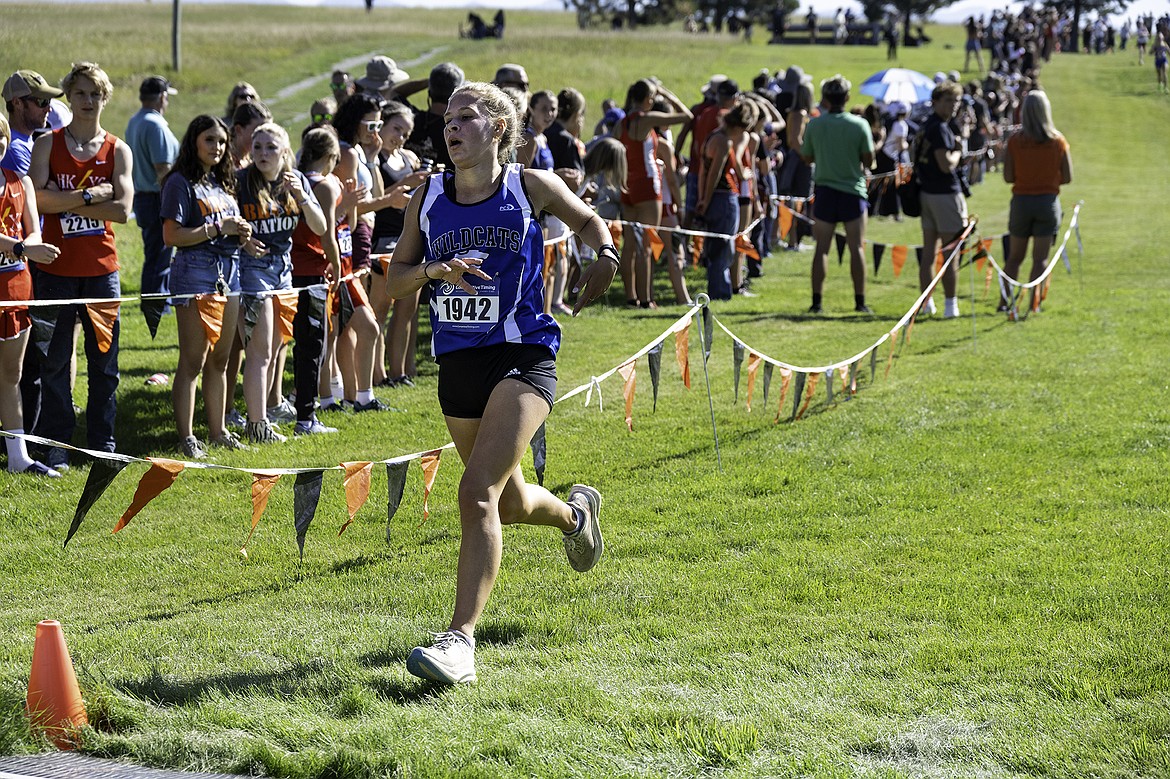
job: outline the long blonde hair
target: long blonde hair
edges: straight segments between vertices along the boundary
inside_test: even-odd
[[[452,103],[457,96],[466,93],[474,95],[478,103],[491,121],[503,119],[505,123],[504,131],[499,141],[498,158],[501,165],[507,164],[513,157],[513,152],[519,139],[521,128],[516,104],[504,91],[492,84],[481,82],[466,82],[452,93],[447,105]]]
[[[599,176],[609,186],[625,192],[626,181],[628,173],[628,163],[624,147],[621,142],[611,137],[603,137],[589,150],[584,159],[585,172],[588,177]]]
[[[292,194],[283,187],[283,174],[294,169],[294,160],[290,146],[289,136],[283,127],[273,122],[266,122],[254,128],[253,139],[260,134],[266,134],[275,138],[282,147],[280,158],[280,168],[275,182],[269,181],[257,167],[254,161],[247,167],[245,177],[245,188],[249,194],[254,196],[264,212],[270,211],[273,203],[277,203],[287,215],[297,213],[296,204]],[[282,193],[279,198],[273,195],[273,185],[282,188]]]
[[[1022,131],[1028,138],[1038,143],[1042,143],[1062,137],[1061,133],[1056,129],[1052,118],[1050,101],[1045,93],[1041,90],[1032,90],[1024,98],[1021,110],[1021,117]]]

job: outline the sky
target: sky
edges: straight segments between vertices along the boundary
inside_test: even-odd
[[[415,6],[431,8],[484,8],[514,10],[522,9],[563,11],[562,0],[374,0],[376,6]],[[995,9],[1020,8],[1024,3],[1016,2],[988,2],[984,0],[961,0],[936,12],[931,19],[935,22],[946,24],[959,24],[969,15],[989,14]],[[312,6],[362,6],[362,0],[183,0],[183,2],[218,3],[263,3]],[[1114,17],[1119,21],[1127,17],[1134,18],[1140,14],[1152,14],[1157,17],[1170,12],[1170,0],[1135,0],[1123,13]],[[819,14],[830,16],[840,7],[851,7],[860,14],[860,4],[848,0],[810,0],[812,4]],[[800,0],[802,8],[807,8],[809,0]],[[128,2],[143,0],[124,0]]]

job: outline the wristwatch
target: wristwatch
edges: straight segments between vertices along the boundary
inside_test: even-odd
[[[11,251],[13,256],[18,259],[24,256],[25,250],[25,242],[16,242],[13,247]]]
[[[88,206],[92,204],[93,197],[91,193],[88,189],[82,189],[81,192],[84,203],[84,205]]]

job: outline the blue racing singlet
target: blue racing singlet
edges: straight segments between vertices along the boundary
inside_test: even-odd
[[[425,261],[444,261],[469,257],[483,259],[482,270],[493,278],[489,281],[465,274],[464,279],[479,292],[473,296],[450,284],[431,281],[430,317],[432,328],[432,352],[435,357],[464,348],[513,343],[543,345],[555,356],[560,344],[560,329],[552,317],[543,313],[543,270],[544,254],[542,231],[524,187],[521,164],[507,164],[497,193],[475,204],[455,203],[453,172],[431,175],[425,185],[425,196],[419,212],[419,225],[425,248]]]

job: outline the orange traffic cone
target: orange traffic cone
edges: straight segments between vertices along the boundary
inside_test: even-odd
[[[76,746],[76,730],[88,724],[86,712],[60,623],[54,619],[38,622],[27,697],[27,711],[34,729],[42,731],[60,749],[71,749]]]

